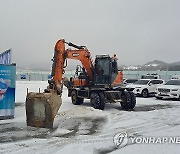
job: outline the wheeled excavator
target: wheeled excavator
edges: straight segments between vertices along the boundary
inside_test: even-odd
[[[136,99],[134,93],[121,86],[123,80],[123,76],[122,71],[118,70],[117,61],[108,55],[97,55],[93,62],[90,51],[84,46],[79,46],[74,44],[70,42],[66,42],[64,39],[60,39],[55,45],[52,69],[51,75],[52,79],[48,80],[48,86],[43,93],[28,92],[26,99],[26,115],[27,125],[30,126],[38,127],[53,128],[54,119],[62,103],[61,97],[63,90],[63,84],[68,88],[68,97],[71,97],[72,103],[75,105],[79,105],[83,103],[84,99],[90,99],[91,106],[97,109],[103,110],[106,103],[113,103],[120,102],[122,108],[126,110],[130,110],[134,108],[136,104]],[[67,59],[79,60],[83,65],[78,65],[76,69],[75,76],[70,78],[70,79],[63,77],[64,72],[67,65]],[[66,45],[73,48],[66,48]]]

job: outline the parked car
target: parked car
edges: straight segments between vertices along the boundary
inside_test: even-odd
[[[135,83],[135,82],[139,80],[137,79],[125,79],[123,82],[123,84],[127,85]]]
[[[158,99],[168,99],[166,98],[173,99],[180,99],[180,79],[172,79],[170,80],[164,85],[158,87],[156,91],[155,97]]]
[[[26,75],[24,74],[20,74],[20,79],[26,79]]]
[[[162,85],[163,83],[164,85],[164,80],[160,79],[142,79],[138,80],[138,81],[131,85],[127,85],[126,87],[127,89],[132,91],[137,95],[143,96],[144,98],[148,97],[151,94],[155,94],[155,92],[158,86]]]

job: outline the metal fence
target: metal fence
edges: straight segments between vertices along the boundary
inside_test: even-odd
[[[170,80],[172,76],[176,75],[180,75],[180,71],[123,71],[124,77],[125,78],[135,79],[139,79],[143,76],[141,75],[154,74],[158,74],[160,77],[161,78],[165,80],[166,81]],[[19,80],[26,81],[45,81],[51,78],[50,72],[45,72],[41,71],[37,72],[27,72],[23,71],[25,72],[17,72],[16,76],[16,80],[19,81]],[[75,72],[76,71],[66,71],[66,74],[65,72],[64,76],[70,78],[68,77],[74,76]]]
[[[43,71],[37,72],[33,72],[27,71],[29,72],[22,71],[24,72],[20,71],[22,72],[17,72],[16,75],[16,80],[19,81],[48,81],[46,80],[51,79],[51,72],[41,72]],[[64,76],[70,78],[68,77],[74,76],[74,71],[67,71],[64,75]]]
[[[123,71],[124,77],[124,78],[139,79],[144,75],[151,74],[156,74],[160,76],[160,78],[166,81],[170,80],[172,77],[172,76],[176,75],[180,75],[180,71]]]

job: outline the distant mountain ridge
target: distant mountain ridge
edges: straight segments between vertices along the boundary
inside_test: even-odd
[[[171,63],[167,63],[163,61],[158,60],[154,60],[152,61],[151,61],[143,65],[124,67],[124,70],[138,70],[142,71],[140,70],[153,71],[161,70],[176,71],[180,71],[180,61]]]
[[[180,65],[180,61],[171,63],[167,63],[159,60],[152,60],[154,61],[149,62],[143,65],[146,65],[157,64],[160,65]]]
[[[158,60],[154,60],[150,62],[149,62],[143,65],[151,65],[155,64],[160,65],[167,65],[168,63]]]
[[[170,65],[180,65],[180,61],[178,62],[170,63]]]
[[[136,65],[132,66],[131,64],[131,66],[119,65],[119,69],[122,70],[129,70],[150,71],[163,70],[176,71],[180,71],[180,61],[171,63],[167,63],[163,61],[158,60],[155,60],[148,62],[143,65]],[[17,66],[17,71],[24,71],[22,70],[31,71],[51,71],[51,65],[45,64],[43,65],[34,65],[30,67],[25,67]],[[75,68],[70,65],[67,69],[68,70],[74,70]]]

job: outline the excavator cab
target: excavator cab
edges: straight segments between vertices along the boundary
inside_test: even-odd
[[[115,79],[118,73],[118,71],[117,62],[112,60],[112,58],[108,55],[97,55],[95,61],[95,66],[94,71],[95,69],[94,81],[95,85],[104,85],[106,84],[111,85]]]

